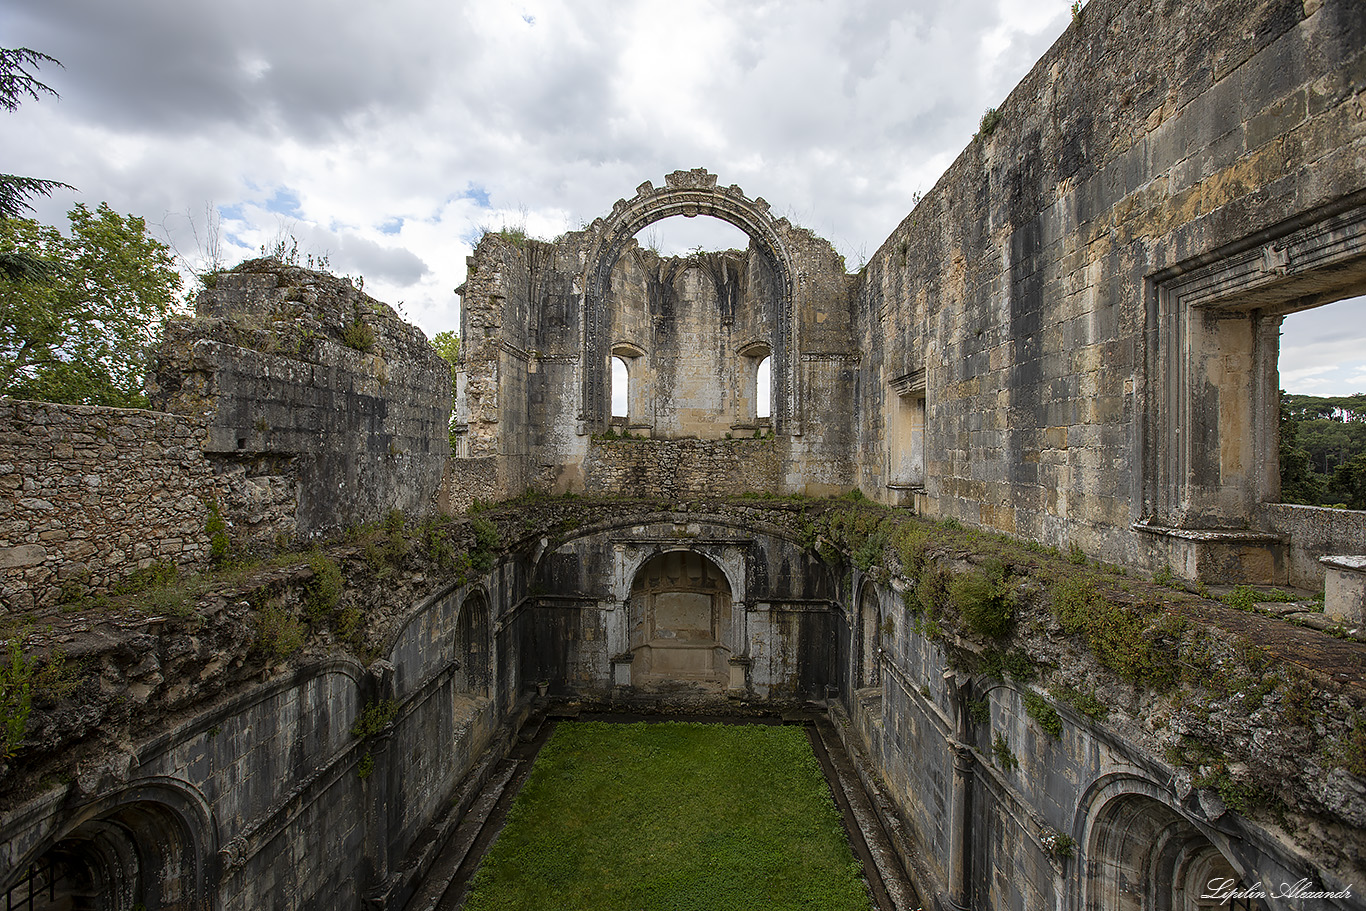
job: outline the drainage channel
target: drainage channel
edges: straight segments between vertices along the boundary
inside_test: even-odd
[[[534,760],[560,721],[588,720],[615,723],[660,723],[672,721],[737,725],[803,725],[840,814],[850,846],[862,866],[877,911],[918,911],[922,907],[918,893],[897,857],[879,817],[840,738],[825,714],[815,709],[763,715],[647,714],[580,711],[576,708],[552,709],[528,719],[507,757],[501,761],[408,904],[407,911],[458,911],[462,906],[475,872],[505,823],[508,811],[530,774]]]

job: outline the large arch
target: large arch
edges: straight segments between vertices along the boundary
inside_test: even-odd
[[[618,200],[607,218],[595,220],[588,228],[598,237],[582,276],[583,304],[583,369],[581,421],[594,430],[606,429],[610,420],[610,402],[607,392],[608,323],[604,311],[612,270],[627,243],[642,229],[655,222],[674,216],[694,217],[704,215],[722,219],[745,232],[761,255],[765,256],[778,274],[781,299],[778,304],[781,316],[774,328],[771,380],[772,421],[775,432],[787,431],[790,417],[794,414],[793,389],[795,272],[781,229],[787,222],[770,218],[768,203],[761,198],[750,200],[737,185],[718,189],[716,176],[703,169],[670,172],[664,188],[655,188],[650,180],[641,184],[631,200]]]
[[[17,864],[0,886],[0,901],[12,901],[30,889],[48,903],[34,907],[91,908],[100,911],[129,911],[140,907],[152,911],[208,911],[212,908],[218,839],[212,811],[202,794],[184,781],[159,776],[139,781],[116,793],[86,805],[23,863]]]
[[[1223,885],[1249,886],[1249,876],[1220,833],[1175,809],[1166,790],[1145,778],[1121,774],[1108,776],[1095,783],[1084,798],[1074,827],[1080,851],[1076,872],[1080,879],[1078,893],[1081,911],[1201,911],[1218,907],[1265,911],[1265,906],[1254,898],[1227,903],[1211,897]]]

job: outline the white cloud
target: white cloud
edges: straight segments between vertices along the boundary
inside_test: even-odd
[[[298,201],[288,224],[304,243],[331,254],[334,269],[365,273],[367,292],[397,303],[429,333],[456,326],[455,297],[478,226],[521,225],[534,235],[553,236],[610,211],[613,201],[677,168],[705,167],[834,242],[852,263],[873,251],[966,144],[984,107],[997,105],[1067,23],[1065,0],[965,0],[956,4],[870,0],[839,4],[806,0],[737,4],[708,0],[665,4],[414,0],[338,6],[324,1],[166,4],[155,0],[12,0],[0,13],[6,43],[37,48],[62,60],[66,68],[43,71],[63,98],[24,105],[0,130],[0,165],[5,171],[67,180],[81,189],[40,207],[44,220],[58,222],[73,201],[99,202],[173,226],[179,244],[194,250],[185,215],[213,202],[228,212],[234,254],[253,255],[282,228],[268,201]],[[698,219],[680,229],[662,224],[666,244],[741,246],[721,223]]]

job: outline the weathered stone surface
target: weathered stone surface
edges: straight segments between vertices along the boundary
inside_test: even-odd
[[[450,370],[419,330],[400,319],[392,309],[362,293],[347,280],[261,258],[241,265],[199,296],[196,318],[170,324],[148,382],[153,407],[203,418],[208,428],[207,452],[224,471],[236,471],[250,484],[239,485],[245,505],[273,498],[281,489],[294,488],[297,501],[294,532],[306,536],[380,518],[393,508],[420,514],[432,508],[449,452],[446,434],[450,405]]]

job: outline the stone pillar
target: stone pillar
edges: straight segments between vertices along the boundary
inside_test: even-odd
[[[950,811],[950,845],[948,869],[948,887],[947,906],[955,911],[968,911],[970,892],[970,818],[971,784],[975,759],[972,749],[961,743],[951,741],[950,746],[954,755],[952,797]]]
[[[971,686],[970,677],[949,671],[943,675],[953,713],[953,732],[946,742],[953,755],[953,775],[950,807],[949,854],[947,869],[947,893],[944,904],[953,911],[968,911],[970,895],[971,840],[971,788],[975,759],[970,743],[972,739],[971,724],[968,708]]]
[[[356,773],[363,776],[362,793],[365,804],[365,832],[364,863],[369,871],[369,881],[366,887],[365,904],[367,908],[387,908],[392,867],[391,859],[390,812],[391,796],[401,789],[402,766],[400,762],[390,762],[389,747],[395,729],[392,719],[383,729],[366,737]],[[388,661],[378,660],[368,667],[362,706],[395,700],[395,669]]]

